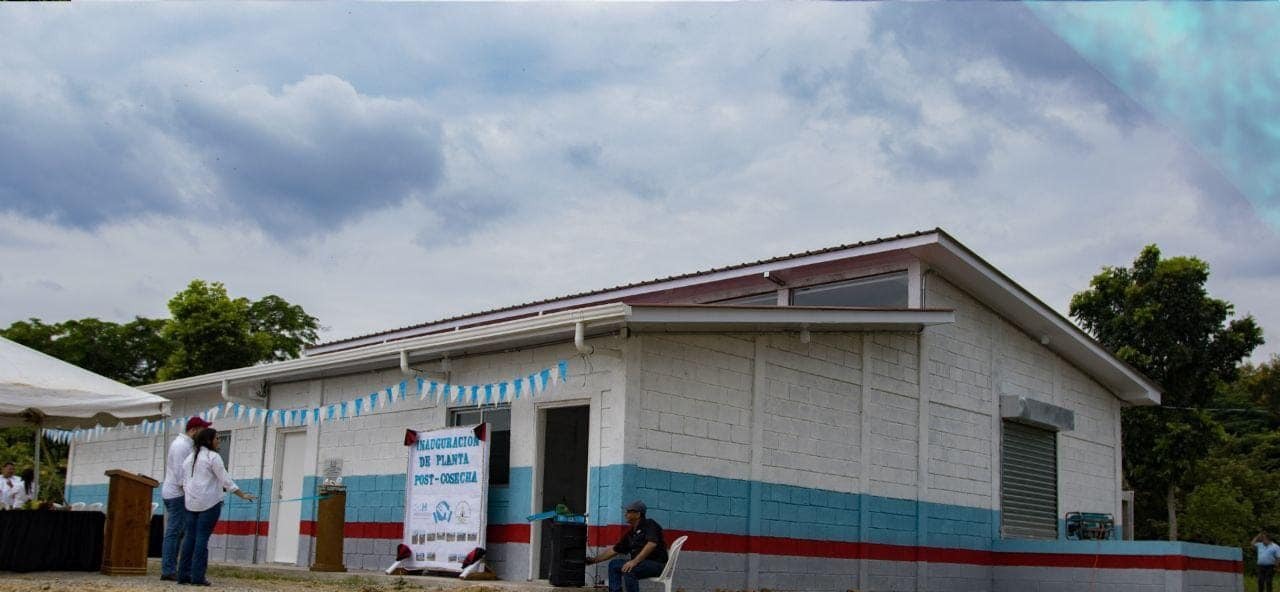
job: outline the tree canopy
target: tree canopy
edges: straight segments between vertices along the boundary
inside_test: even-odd
[[[251,303],[247,298],[230,298],[222,284],[193,280],[187,288],[168,302],[172,319],[163,328],[163,337],[175,346],[157,375],[158,380],[169,380],[246,366],[267,361],[278,361],[297,357],[305,346],[316,342],[319,323],[302,309],[273,294]]]
[[[1234,309],[1229,302],[1209,296],[1205,285],[1209,277],[1209,265],[1196,257],[1162,258],[1159,248],[1152,244],[1143,249],[1130,268],[1108,267],[1092,278],[1089,288],[1073,296],[1069,311],[1081,326],[1120,358],[1162,385],[1163,403],[1162,407],[1125,409],[1123,416],[1123,440],[1126,480],[1137,490],[1138,534],[1148,534],[1162,523],[1170,539],[1178,538],[1177,511],[1182,493],[1194,486],[1195,469],[1226,438],[1222,426],[1208,409],[1237,377],[1239,365],[1263,340],[1261,330],[1252,317],[1232,318]],[[1212,506],[1206,498],[1189,500],[1205,508]],[[1161,505],[1166,518],[1162,521],[1152,516]],[[1211,494],[1218,496],[1231,491],[1221,488]],[[1230,506],[1215,499],[1216,509]]]
[[[138,318],[123,324],[91,318],[50,323],[34,318],[15,322],[0,331],[1,336],[125,384],[138,385],[294,358],[318,339],[319,320],[277,295],[267,295],[256,301],[230,297],[222,283],[195,280],[168,302],[171,319]],[[67,445],[49,443],[42,447],[41,484],[46,498],[58,501],[64,481]],[[32,465],[34,428],[18,427],[0,430],[0,462],[13,461],[21,468]]]

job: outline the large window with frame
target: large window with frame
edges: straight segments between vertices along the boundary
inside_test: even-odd
[[[837,306],[860,307],[906,307],[908,303],[908,278],[906,270],[873,276],[792,289],[791,304],[797,306]]]
[[[490,450],[489,483],[493,485],[507,485],[509,481],[511,432],[510,408],[506,406],[480,408],[461,408],[450,411],[449,426],[460,426],[473,425],[484,422],[489,424]]]

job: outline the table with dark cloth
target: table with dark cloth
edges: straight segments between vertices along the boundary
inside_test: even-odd
[[[100,511],[8,510],[0,512],[0,571],[24,572],[39,571],[97,571],[101,567],[106,516]]]
[[[154,514],[151,519],[149,532],[148,557],[155,558],[162,558],[164,530],[164,515],[160,514]]]

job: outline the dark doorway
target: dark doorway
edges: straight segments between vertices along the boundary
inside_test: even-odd
[[[545,421],[542,472],[542,509],[554,509],[558,503],[566,505],[571,513],[580,514],[586,512],[587,504],[589,406],[577,406],[547,409],[543,411]],[[541,530],[541,545],[539,579],[548,578],[551,557],[551,529],[549,524],[545,524]]]

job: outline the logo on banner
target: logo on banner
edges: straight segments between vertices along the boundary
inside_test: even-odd
[[[455,515],[455,522],[460,525],[466,525],[469,521],[471,512],[469,504],[464,501],[457,503]]]
[[[448,503],[442,500],[436,505],[433,517],[436,523],[445,522],[450,522],[452,518],[453,513]]]

